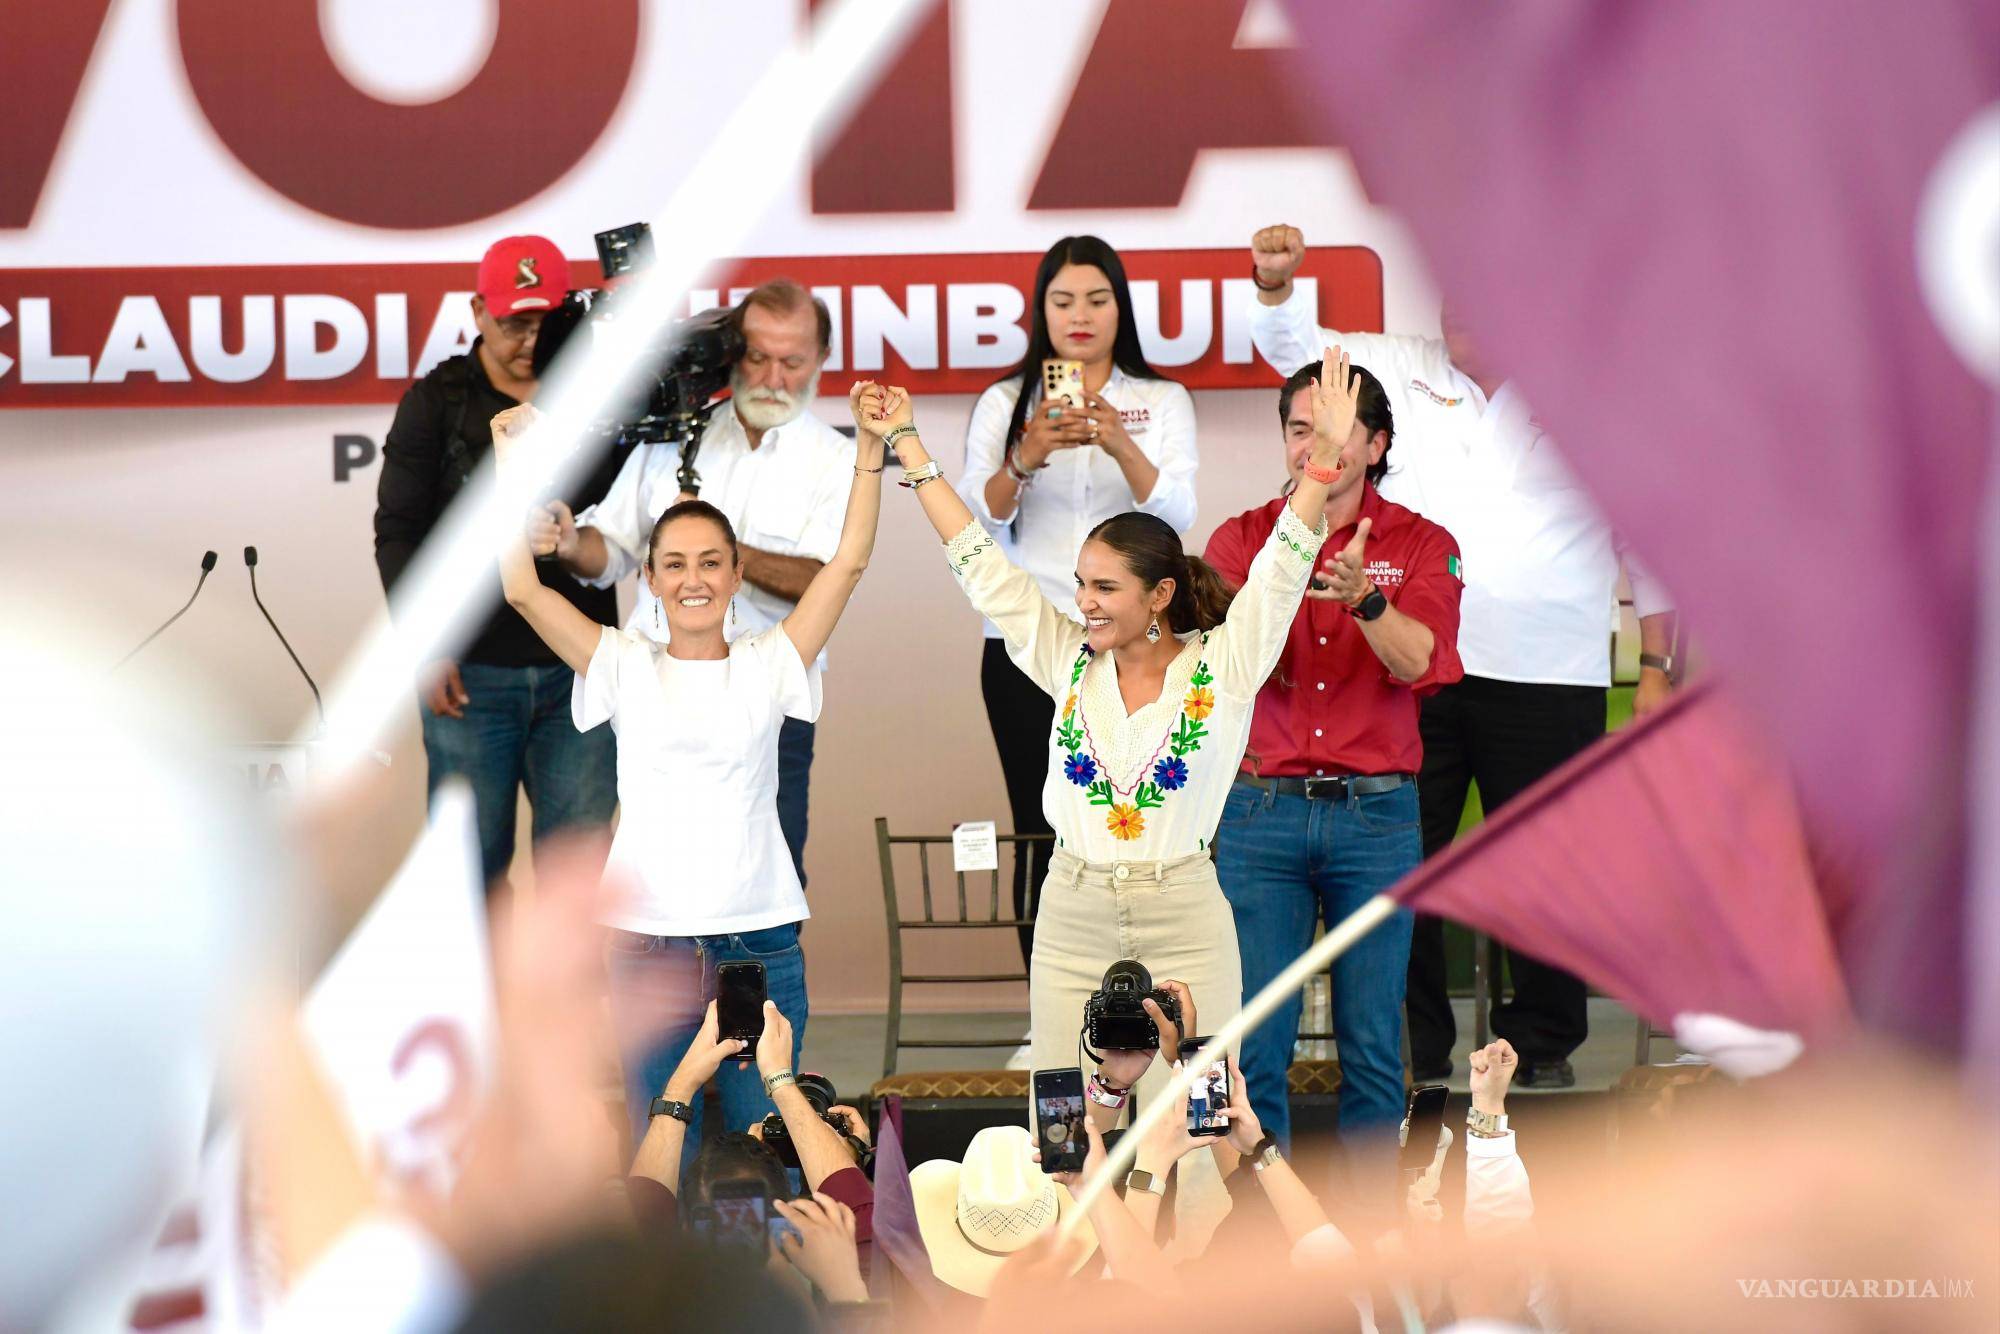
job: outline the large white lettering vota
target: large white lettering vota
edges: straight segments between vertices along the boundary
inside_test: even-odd
[[[0,354],[0,378],[17,371],[22,384],[119,384],[134,376],[149,376],[162,383],[188,383],[196,377],[218,384],[239,384],[265,378],[278,366],[285,381],[337,380],[362,366],[372,346],[375,378],[398,381],[420,375],[441,360],[469,349],[476,332],[467,292],[448,292],[438,303],[414,364],[409,356],[409,296],[399,292],[374,295],[371,316],[345,297],[320,293],[255,294],[236,297],[239,334],[233,348],[224,337],[224,297],[203,294],[187,298],[185,347],[175,335],[158,298],[150,295],[125,295],[95,354],[59,350],[58,313],[49,297],[21,297],[13,313],[0,306],[0,326],[16,325],[17,357]]]

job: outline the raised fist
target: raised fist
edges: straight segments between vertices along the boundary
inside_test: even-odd
[[[1305,245],[1302,233],[1297,227],[1281,224],[1263,228],[1254,234],[1252,245],[1252,257],[1257,279],[1268,287],[1289,283],[1302,263],[1305,255]]]

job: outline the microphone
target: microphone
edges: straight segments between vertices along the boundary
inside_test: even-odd
[[[255,572],[258,562],[257,549],[253,546],[245,546],[243,553],[244,563],[248,569],[253,600],[312,692],[319,720],[320,731],[324,732],[325,721],[323,704],[319,689],[261,600],[257,589]]]
[[[201,563],[201,571],[194,591],[184,605],[115,664],[112,670],[116,671],[155,639],[183,615],[190,608],[197,597],[209,573],[214,569],[217,562],[217,553],[211,550],[204,553]]]

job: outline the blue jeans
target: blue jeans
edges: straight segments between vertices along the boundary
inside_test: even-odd
[[[470,783],[474,799],[484,881],[489,890],[505,875],[515,851],[517,790],[524,785],[532,811],[532,836],[536,842],[563,828],[608,824],[616,804],[616,742],[608,723],[580,733],[572,721],[570,702],[574,674],[568,666],[508,667],[462,662],[459,671],[469,701],[462,706],[463,719],[437,715],[420,706],[430,796],[451,776],[462,776]]]
[[[803,955],[797,923],[722,936],[662,937],[611,931],[608,976],[613,1022],[619,1037],[628,1105],[636,1145],[646,1132],[652,1100],[661,1094],[701,1026],[708,1003],[715,998],[716,966],[727,961],[755,960],[765,967],[767,995],[793,1027],[792,1063],[795,1070],[809,1016]],[[774,1108],[754,1061],[726,1060],[716,1076],[726,1131],[741,1132]],[[684,1141],[683,1168],[694,1159],[702,1139],[703,1099],[693,1101],[694,1120]]]
[[[1422,855],[1418,791],[1412,782],[1388,792],[1328,801],[1278,794],[1238,780],[1227,796],[1215,846],[1219,882],[1235,916],[1246,1002],[1311,945],[1316,916],[1330,928],[1416,867]],[[1385,1131],[1393,1135],[1405,1109],[1405,1091],[1401,1044],[1404,993],[1412,930],[1411,913],[1402,908],[1340,955],[1332,967],[1333,1016],[1340,1068],[1339,1128],[1347,1144]],[[1302,1009],[1302,993],[1295,993],[1243,1041],[1240,1061],[1255,1113],[1266,1130],[1289,1147],[1288,1073]]]
[[[815,724],[786,716],[781,722],[778,747],[778,790],[776,799],[782,832],[802,887],[807,883],[803,859],[808,829],[809,780],[814,748]]]

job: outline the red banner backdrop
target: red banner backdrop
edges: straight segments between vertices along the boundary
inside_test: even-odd
[[[0,270],[0,408],[193,407],[394,403],[414,375],[465,347],[472,331],[467,305],[474,265],[463,264]],[[922,393],[975,392],[1022,355],[1036,253],[760,257],[729,262],[722,288],[693,294],[696,309],[729,299],[734,290],[783,274],[814,288],[834,312],[836,340],[825,389],[840,392],[857,374],[894,380]],[[1196,389],[1270,385],[1274,372],[1253,354],[1248,334],[1255,303],[1243,249],[1124,251],[1143,341],[1156,367]],[[1383,322],[1382,266],[1373,249],[1330,246],[1313,250],[1305,270],[1317,276],[1320,320],[1331,328],[1378,332]],[[578,282],[594,281],[595,261],[577,265]]]

